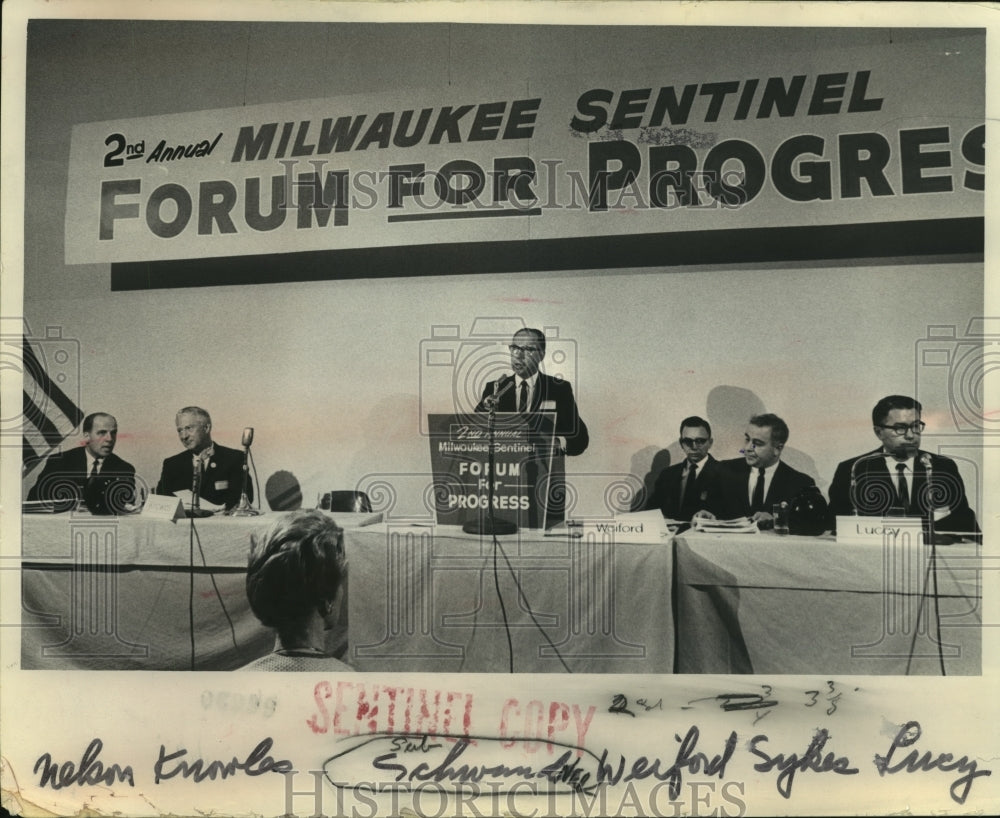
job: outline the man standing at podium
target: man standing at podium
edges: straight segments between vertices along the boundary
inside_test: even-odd
[[[181,490],[198,491],[198,496],[208,502],[231,509],[240,503],[243,486],[243,455],[240,451],[219,445],[212,440],[211,433],[212,424],[208,412],[199,407],[191,406],[180,410],[176,417],[177,434],[186,451],[164,460],[161,475],[156,490],[156,494],[169,495]],[[248,499],[252,500],[253,493],[252,481],[247,480],[246,488]]]
[[[539,366],[545,355],[546,341],[543,331],[532,328],[524,328],[516,332],[509,346],[511,365],[514,372],[488,384],[476,409],[479,413],[488,411],[490,399],[497,397],[497,411],[527,413],[554,410],[556,415],[555,434],[562,439],[561,447],[565,454],[572,456],[583,454],[589,443],[589,434],[586,426],[580,418],[570,382],[539,372]]]

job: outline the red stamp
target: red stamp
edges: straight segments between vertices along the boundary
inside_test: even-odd
[[[339,681],[334,685],[323,680],[315,685],[314,692],[315,713],[307,719],[307,724],[314,733],[322,734],[331,731],[338,736],[381,733],[388,734],[471,735],[473,697],[471,693]]]

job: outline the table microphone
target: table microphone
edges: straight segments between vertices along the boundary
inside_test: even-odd
[[[244,449],[244,460],[242,470],[242,485],[241,498],[239,504],[226,513],[229,516],[256,516],[261,513],[252,507],[249,501],[247,491],[247,484],[249,467],[248,465],[249,449],[253,441],[254,435],[254,427],[245,427],[242,434],[241,443]]]

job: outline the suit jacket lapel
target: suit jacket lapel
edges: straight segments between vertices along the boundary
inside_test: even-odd
[[[773,475],[764,498],[764,502],[765,510],[769,511],[773,503],[771,499],[774,496],[785,496],[783,491],[785,479],[785,464],[779,460],[777,464]]]

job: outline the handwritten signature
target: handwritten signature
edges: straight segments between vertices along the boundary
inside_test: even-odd
[[[164,745],[160,745],[158,757],[153,766],[155,784],[178,776],[199,783],[204,780],[226,779],[240,773],[250,776],[258,776],[269,772],[284,773],[293,771],[292,763],[287,760],[275,760],[270,754],[274,740],[269,737],[262,740],[241,760],[234,756],[230,761],[213,760],[207,762],[201,758],[190,760],[183,758],[189,752],[183,748],[168,754]],[[43,753],[36,761],[32,772],[40,775],[39,784],[43,787],[49,786],[55,790],[74,785],[80,786],[102,784],[127,783],[131,788],[135,786],[133,766],[114,763],[107,765],[98,758],[104,746],[101,738],[94,738],[87,746],[78,765],[70,761],[62,763],[53,760],[50,752]]]

